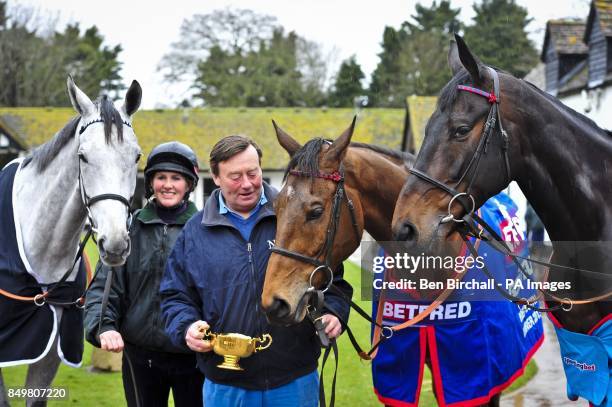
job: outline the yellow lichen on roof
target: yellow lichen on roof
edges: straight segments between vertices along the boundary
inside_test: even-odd
[[[418,151],[424,138],[426,125],[428,120],[435,110],[437,101],[437,97],[433,96],[417,96],[413,95],[406,98],[407,106],[407,112],[410,118],[410,129],[413,136],[415,151]]]
[[[354,109],[262,108],[258,109],[246,108],[209,108],[203,109],[148,111],[137,112],[133,119],[133,127],[145,155],[156,145],[162,142],[176,140],[186,143],[196,151],[202,168],[208,168],[208,156],[213,145],[224,136],[232,134],[243,134],[252,138],[261,146],[264,155],[262,165],[266,169],[279,169],[284,167],[288,161],[288,155],[277,143],[271,121],[273,119],[286,131],[302,143],[314,137],[337,138],[350,123],[354,114]],[[0,117],[9,122],[30,147],[34,147],[48,140],[74,116],[73,109],[17,108],[0,108]],[[404,109],[365,109],[359,114],[353,140],[363,142],[376,144],[399,149],[401,145],[404,119]]]

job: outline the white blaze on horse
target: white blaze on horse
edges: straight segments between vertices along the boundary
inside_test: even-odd
[[[67,87],[71,102],[78,114],[48,142],[35,150],[26,158],[9,163],[0,173],[0,187],[11,189],[0,191],[0,342],[0,367],[29,364],[26,386],[30,388],[49,388],[61,360],[72,366],[80,366],[83,347],[82,312],[79,308],[84,292],[84,281],[77,256],[81,235],[88,219],[95,234],[101,261],[111,266],[123,265],[130,251],[128,228],[131,201],[136,185],[137,163],[142,153],[131,125],[131,118],[140,105],[142,92],[139,83],[133,80],[122,104],[116,106],[104,95],[94,102],[68,78]],[[0,406],[9,405],[0,374]],[[28,405],[36,404],[36,400],[28,400]]]

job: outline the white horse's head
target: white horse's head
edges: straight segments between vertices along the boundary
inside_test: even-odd
[[[131,119],[141,103],[142,90],[138,82],[133,81],[122,104],[116,106],[104,95],[94,104],[86,94],[77,87],[70,76],[67,81],[68,92],[73,106],[80,115],[80,120],[76,131],[79,142],[78,152],[79,168],[79,178],[81,193],[92,226],[97,234],[98,247],[101,261],[110,266],[117,266],[123,264],[130,252],[130,242],[128,234],[129,206],[134,193],[137,176],[137,163],[141,155],[141,150],[131,125]]]

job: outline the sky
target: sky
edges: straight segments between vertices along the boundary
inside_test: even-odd
[[[95,1],[73,0],[18,0],[20,5],[31,6],[43,12],[50,12],[58,17],[57,29],[61,30],[68,22],[79,22],[82,28],[96,24],[105,38],[105,44],[112,46],[120,43],[124,49],[119,58],[123,64],[122,75],[128,87],[132,79],[138,80],[143,89],[142,109],[172,106],[182,99],[186,86],[168,86],[156,68],[163,55],[169,51],[171,43],[178,39],[181,23],[195,14],[206,14],[216,9],[228,7],[251,9],[258,13],[275,16],[280,24],[288,31],[292,30],[306,39],[320,43],[324,50],[335,55],[336,67],[345,59],[354,55],[368,78],[376,66],[384,27],[388,25],[398,28],[403,21],[409,20],[417,3],[429,6],[432,0],[237,0],[111,0]],[[540,49],[543,40],[546,21],[550,19],[576,17],[586,19],[589,9],[590,0],[560,0],[550,1],[516,0],[519,5],[526,7],[533,21],[528,27],[530,37]],[[474,14],[471,0],[451,0],[452,8],[461,8],[460,20],[469,24]],[[9,0],[9,4],[16,4],[15,0]]]

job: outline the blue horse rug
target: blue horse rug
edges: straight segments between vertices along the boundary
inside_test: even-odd
[[[0,295],[0,367],[36,363],[48,354],[57,335],[59,339],[56,351],[65,364],[75,367],[80,366],[83,352],[83,311],[73,306],[63,308],[60,326],[57,326],[55,306],[46,304],[38,306],[31,302],[19,301]],[[13,201],[13,182],[21,163],[15,160],[0,171],[0,288],[13,294],[30,297],[43,293],[43,289],[48,290],[53,286],[40,284],[25,258],[22,245],[18,238]],[[52,300],[60,302],[70,302],[78,299],[85,289],[86,279],[85,268],[82,261],[75,282],[66,282],[54,289]]]
[[[426,359],[429,358],[437,401],[440,406],[473,406],[487,403],[491,397],[506,388],[522,374],[527,364],[545,338],[540,314],[506,300],[470,301],[458,299],[444,302],[418,325],[394,333],[393,337],[381,343],[377,357],[372,361],[372,372],[375,391],[380,401],[391,406],[418,406]],[[503,236],[516,235],[516,204],[505,194],[500,194],[486,202],[481,211],[481,216]],[[386,300],[382,307],[384,323],[388,325],[398,324],[413,318],[429,304]],[[490,271],[516,278],[518,272],[514,263],[489,247],[485,261]],[[470,270],[464,279],[483,278],[481,270]],[[377,312],[378,303],[373,301],[373,314]],[[466,293],[458,298],[470,298],[470,293]],[[485,249],[482,245],[479,254]]]
[[[574,401],[581,397],[589,401],[594,407],[612,407],[612,315],[609,315],[601,321],[587,334],[572,332],[562,327],[560,323],[550,314],[551,320],[555,328],[560,347],[562,363],[567,381],[566,389],[568,398]]]

